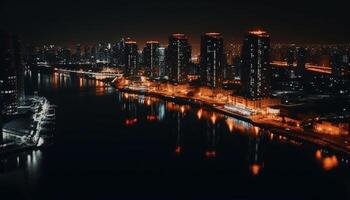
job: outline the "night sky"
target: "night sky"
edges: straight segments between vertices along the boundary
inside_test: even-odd
[[[261,28],[270,32],[273,42],[298,43],[344,43],[350,41],[350,13],[346,4],[336,0],[330,1],[326,3],[313,1],[304,2],[300,0],[281,1],[277,3],[270,1],[263,1],[245,0],[241,2],[230,0],[203,0],[199,1],[187,0],[170,1],[166,0],[130,0],[126,1],[122,0],[109,1],[101,0],[70,1],[66,0],[27,1],[9,0],[1,0],[0,5],[1,28],[19,34],[27,43],[42,44],[52,43],[62,45],[70,45],[78,43],[89,44],[108,41],[113,42],[124,36],[129,36],[133,38],[141,45],[147,40],[158,40],[166,43],[168,35],[174,32],[182,32],[188,35],[191,43],[198,49],[199,34],[209,31],[218,31],[223,33],[226,42],[240,42],[246,30],[257,28]]]

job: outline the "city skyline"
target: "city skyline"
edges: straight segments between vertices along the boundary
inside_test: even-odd
[[[179,199],[281,199],[350,199],[350,31],[349,12],[337,0],[326,3],[296,0],[277,3],[270,1],[245,1],[237,2],[226,0],[178,1],[104,0],[97,1],[39,0],[34,2],[15,0],[2,0],[0,6],[0,58],[0,181],[1,195],[7,199]]]

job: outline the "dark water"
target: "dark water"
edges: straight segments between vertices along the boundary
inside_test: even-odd
[[[39,93],[58,106],[56,111],[57,125],[54,144],[45,149],[17,155],[1,160],[0,167],[0,199],[168,199],[349,199],[350,173],[347,157],[335,153],[319,147],[299,141],[293,141],[239,120],[188,105],[180,105],[154,98],[116,92],[101,82],[67,74],[36,75],[27,73],[27,86],[39,87]]]

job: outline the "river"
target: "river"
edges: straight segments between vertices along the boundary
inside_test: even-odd
[[[293,140],[267,130],[262,130],[246,122],[201,108],[166,101],[152,97],[118,92],[99,81],[67,73],[59,73],[45,74],[26,71],[26,94],[32,93],[37,87],[40,96],[44,96],[52,103],[58,106],[56,110],[56,127],[54,143],[48,147],[43,149],[2,158],[0,164],[0,195],[9,199],[131,199],[139,198],[150,199],[305,199],[317,198],[346,199],[350,197],[350,182],[349,157],[306,142]]]

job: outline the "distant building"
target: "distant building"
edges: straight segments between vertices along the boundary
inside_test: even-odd
[[[270,93],[270,55],[270,36],[264,31],[250,31],[244,39],[241,55],[242,61],[242,70],[241,78],[243,89],[243,93],[247,98],[254,99],[259,99],[269,97]]]
[[[125,68],[124,72],[125,76],[132,76],[137,75],[138,56],[138,50],[137,43],[134,41],[130,39],[127,39],[125,42],[124,52],[125,56]]]
[[[124,67],[126,62],[125,57],[126,59],[125,52],[125,40],[123,37],[116,45],[115,50],[116,62],[117,66],[122,67]]]
[[[159,47],[157,50],[158,58],[159,74],[160,77],[165,77],[167,73],[165,72],[167,71],[166,66],[165,60],[166,58],[165,59],[166,53],[166,49],[163,47]]]
[[[178,83],[185,82],[187,77],[187,71],[190,63],[191,57],[191,47],[186,36],[183,34],[172,34],[169,38],[169,42],[167,50],[167,64],[170,70],[169,77],[171,81]]]
[[[16,67],[16,63],[15,59],[17,56],[15,52],[17,48],[14,42],[12,35],[6,32],[0,31],[0,101],[0,110],[2,115],[13,115],[17,113],[17,108],[18,104],[17,97],[18,96],[17,91],[17,82]]]
[[[223,43],[223,39],[220,33],[206,33],[201,36],[201,53],[200,58],[201,76],[202,84],[211,87],[220,87],[222,83],[224,76],[225,59]]]
[[[24,76],[24,54],[22,44],[18,36],[14,35],[13,38],[13,48],[14,60],[14,64],[16,68],[17,89],[17,95],[18,103],[19,105],[23,105],[25,102],[25,95]]]
[[[338,50],[336,49],[331,52],[331,58],[330,63],[332,70],[332,75],[335,77],[341,77],[348,76],[350,73],[350,60],[349,56],[350,56],[349,52],[345,50]]]
[[[58,59],[60,60],[60,64],[67,64],[71,62],[71,53],[70,49],[69,49],[65,47],[64,47],[58,50]]]
[[[294,58],[296,57],[295,54],[295,49],[293,47],[289,47],[291,48],[288,48],[286,56],[287,68],[288,68],[287,71],[287,78],[291,80],[291,79],[295,79],[297,76],[296,71],[297,71],[295,66],[294,64],[296,59]]]
[[[74,61],[77,63],[79,63],[81,60],[82,53],[82,49],[81,44],[77,44],[76,47],[75,56]]]
[[[147,41],[143,51],[143,59],[146,70],[146,75],[149,77],[154,78],[159,76],[159,53],[158,55],[159,42],[157,41]]]
[[[144,60],[143,55],[143,51],[141,50],[137,50],[137,68],[136,66],[138,73],[141,69],[143,75],[144,74],[145,74]]]
[[[302,47],[298,47],[296,51],[297,53],[296,57],[297,67],[297,73],[299,78],[303,78],[305,73],[305,68],[307,57],[307,51],[306,49]]]

